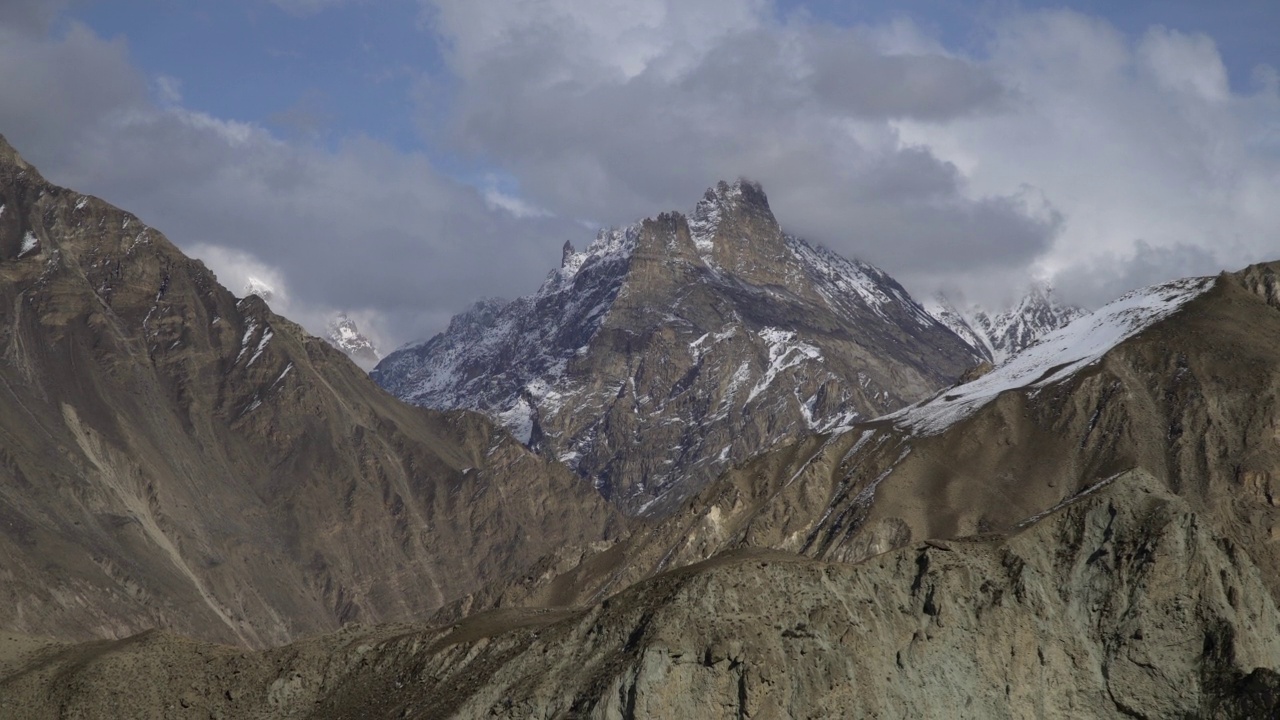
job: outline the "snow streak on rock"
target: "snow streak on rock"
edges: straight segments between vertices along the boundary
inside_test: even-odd
[[[929,400],[888,416],[897,426],[919,435],[937,435],[1007,391],[1043,388],[1066,379],[1099,360],[1110,350],[1129,338],[1168,316],[1213,286],[1213,278],[1188,278],[1132,292],[1094,312],[1077,319],[1060,329],[1047,335],[1037,343],[977,380],[950,389]]]

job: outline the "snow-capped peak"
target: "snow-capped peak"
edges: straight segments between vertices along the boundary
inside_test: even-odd
[[[258,277],[250,276],[246,282],[242,294],[243,298],[252,295],[256,295],[269,305],[276,294],[274,288],[269,284]]]
[[[330,320],[326,337],[330,344],[342,351],[365,370],[371,370],[381,359],[381,355],[372,341],[361,332],[354,320],[344,313],[340,312]]]
[[[1036,282],[1030,285],[1019,301],[1004,311],[992,313],[973,304],[962,310],[944,294],[938,293],[926,305],[926,310],[963,339],[994,364],[999,364],[1038,342],[1041,338],[1087,313],[1084,309],[1062,303],[1056,297],[1050,284]]]
[[[572,243],[566,242],[562,250],[561,266],[552,272],[539,291],[539,295],[562,290],[570,284],[584,266],[593,262],[611,262],[628,259],[634,251],[639,235],[639,225],[622,228],[600,229],[596,238],[584,251],[576,251]]]
[[[970,415],[1002,393],[1010,390],[1042,388],[1065,379],[1096,362],[1117,345],[1171,314],[1212,287],[1214,278],[1187,278],[1131,292],[1094,312],[1077,318],[1065,326],[1044,336],[1039,342],[1011,358],[991,372],[969,383],[944,391],[933,398],[887,416],[899,427],[908,429],[918,435],[935,435]]]

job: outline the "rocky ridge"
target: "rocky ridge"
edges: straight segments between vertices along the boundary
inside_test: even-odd
[[[364,370],[369,371],[383,358],[373,341],[361,332],[356,322],[344,312],[337,312],[326,324],[324,338],[333,346],[345,354]],[[270,306],[277,293],[267,282],[255,277],[249,277],[241,294],[245,297],[252,295],[257,296]]]
[[[0,138],[0,396],[0,606],[0,630],[67,639],[116,638],[159,626],[198,638],[255,647],[278,644],[353,622],[385,622],[422,617],[471,588],[513,576],[557,546],[589,546],[621,530],[616,514],[574,475],[536,456],[480,415],[409,408],[383,392],[341,353],[276,314],[256,295],[237,300],[200,262],[185,257],[158,232],[104,201],[51,185]]]
[[[971,345],[977,353],[993,364],[997,365],[1035,344],[1043,337],[1088,313],[1082,308],[1061,303],[1054,295],[1051,287],[1042,283],[1034,283],[1014,305],[1001,312],[989,312],[975,305],[962,311],[944,294],[935,295],[925,306],[927,311]]]
[[[979,360],[968,345],[926,312],[891,278],[871,265],[846,259],[782,232],[759,185],[743,181],[711,188],[690,216],[670,212],[623,229],[604,231],[582,252],[566,244],[561,263],[534,295],[512,301],[486,300],[453,319],[446,331],[424,343],[391,353],[372,373],[378,383],[405,401],[429,407],[475,409],[495,417],[538,452],[561,460],[626,512],[663,515],[728,468],[773,444],[873,417],[921,398],[953,381]]]
[[[1015,531],[1023,521],[1096,489],[1098,482],[1135,468],[1154,476],[1214,523],[1261,568],[1272,594],[1280,593],[1280,500],[1280,448],[1273,429],[1280,426],[1280,370],[1271,359],[1280,330],[1277,265],[1263,265],[1215,278],[1193,278],[1135,292],[1059,330],[990,373],[902,411],[851,428],[782,445],[730,471],[663,521],[642,527],[604,553],[557,552],[517,583],[487,588],[448,608],[441,618],[453,618],[493,606],[573,604],[604,597],[657,573],[695,563],[732,549],[763,548],[794,552],[824,560],[855,563],[919,540]]]

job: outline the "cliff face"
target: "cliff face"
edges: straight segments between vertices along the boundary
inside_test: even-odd
[[[976,351],[927,313],[894,280],[876,268],[811,246],[782,232],[759,186],[742,181],[711,188],[690,216],[669,212],[626,229],[604,232],[582,253],[567,245],[562,262],[535,295],[511,302],[485,301],[455,319],[441,336],[389,355],[372,374],[381,385],[406,401],[430,407],[477,409],[500,420],[542,454],[560,459],[627,513],[664,516],[728,468],[777,443],[873,417],[919,399],[953,381],[978,361]]]
[[[259,297],[236,300],[200,263],[184,256],[157,231],[99,200],[50,185],[0,139],[0,396],[0,561],[2,629],[67,638],[120,637],[157,626],[204,638],[253,646],[276,644],[353,621],[382,622],[415,618],[485,582],[499,580],[556,547],[588,543],[610,535],[614,514],[572,474],[542,460],[478,415],[437,413],[405,406],[380,390],[340,353],[269,310]]]

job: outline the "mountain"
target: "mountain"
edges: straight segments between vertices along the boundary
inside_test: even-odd
[[[539,564],[546,579],[487,588],[465,602],[467,607],[558,604],[607,595],[665,570],[703,561],[718,553],[746,547],[796,552],[827,561],[855,563],[923,539],[1017,532],[1033,519],[1104,487],[1122,472],[1143,471],[1180,497],[1260,568],[1271,595],[1280,596],[1280,489],[1280,451],[1274,442],[1275,408],[1280,406],[1280,368],[1273,360],[1280,331],[1280,263],[1211,278],[1190,278],[1135,292],[1073,322],[984,376],[942,391],[926,401],[844,431],[785,444],[724,475],[663,522],[642,528],[602,555],[553,554]],[[578,587],[579,594],[565,598],[564,586]]]
[[[1084,308],[1060,303],[1053,294],[1052,288],[1042,283],[1034,283],[1017,303],[1002,312],[990,313],[975,306],[964,311],[960,310],[943,294],[936,295],[924,306],[928,312],[971,345],[983,357],[994,364],[999,364],[1034,344],[1047,334],[1086,314]]]
[[[272,311],[256,294],[238,300],[199,262],[183,256],[165,237],[127,212],[48,182],[0,137],[0,434],[0,630],[72,640],[124,637],[156,627],[211,641],[253,647],[275,645],[354,622],[393,622],[421,618],[472,589],[519,575],[529,564],[558,548],[585,547],[624,531],[617,514],[575,476],[535,455],[479,414],[437,412],[406,406],[381,390],[345,356]]]
[[[276,298],[276,291],[271,285],[257,277],[249,277],[245,284],[241,294],[244,298],[254,295],[262,299],[263,302],[270,304]]]
[[[472,408],[495,417],[541,454],[561,460],[627,513],[664,514],[735,464],[778,442],[840,427],[904,406],[949,384],[980,360],[968,345],[926,312],[888,275],[865,263],[849,260],[782,232],[759,185],[741,181],[710,188],[691,214],[666,213],[623,229],[603,231],[583,252],[566,243],[561,262],[535,294],[512,301],[484,300],[453,319],[441,335],[388,355],[371,374],[379,384],[406,401],[430,408]]]
[[[326,336],[329,343],[344,353],[363,369],[369,370],[376,366],[382,357],[374,343],[366,336],[361,333],[356,323],[344,313],[339,313],[329,323]]]
[[[329,321],[326,326],[325,338],[330,344],[344,353],[363,369],[370,370],[381,360],[381,355],[372,341],[360,331],[356,323],[345,312],[338,312]],[[256,295],[269,305],[276,298],[276,291],[270,284],[256,277],[249,277],[241,294],[245,297]]]
[[[493,610],[477,595],[468,616],[415,627],[357,628],[261,653],[234,652],[154,633],[123,642],[65,646],[21,638],[1,638],[0,698],[26,716],[161,715],[176,705],[200,715],[303,717],[1101,717],[1262,718],[1280,714],[1280,578],[1277,410],[1280,406],[1280,262],[1212,278],[1192,278],[1135,292],[1061,329],[980,379],[944,390],[913,406],[849,429],[787,443],[727,473],[673,513],[598,551],[556,553],[572,568],[537,567],[497,594]]]

